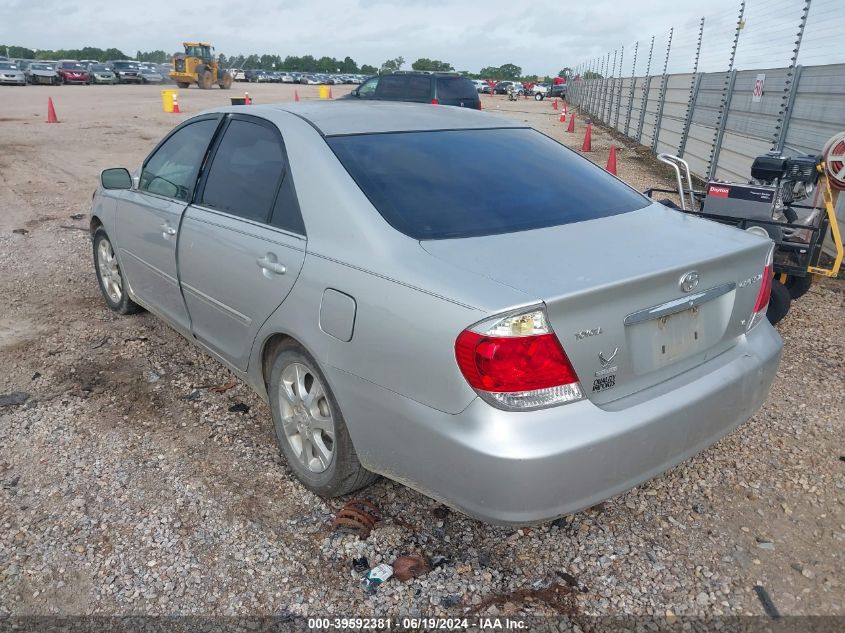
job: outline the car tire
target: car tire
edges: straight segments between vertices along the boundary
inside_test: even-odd
[[[777,280],[773,280],[771,294],[767,310],[766,315],[771,324],[775,325],[785,317],[790,308],[792,299],[789,290]]]
[[[140,311],[141,307],[129,298],[127,285],[124,279],[112,244],[104,228],[100,226],[95,232],[93,240],[93,249],[94,265],[99,287],[107,305],[112,311],[123,315],[132,314]]]
[[[789,292],[792,300],[798,299],[808,292],[813,283],[813,276],[809,273],[802,277],[799,277],[791,275],[788,276],[785,285]]]
[[[268,392],[277,443],[290,468],[305,487],[322,497],[333,497],[345,495],[370,484],[379,477],[360,464],[338,404],[324,376],[314,359],[294,340],[286,340],[277,347],[269,376]],[[305,404],[310,395],[313,399],[309,405]]]
[[[544,95],[540,93],[536,93],[533,98],[537,101],[542,101],[544,97]]]
[[[221,89],[230,89],[232,85],[232,76],[228,73],[224,73],[222,80],[219,84]]]

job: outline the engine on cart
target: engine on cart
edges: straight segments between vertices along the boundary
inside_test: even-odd
[[[751,169],[752,180],[747,184],[710,181],[707,186],[702,206],[706,213],[753,220],[808,224],[813,222],[813,210],[811,205],[803,204],[811,198],[819,177],[818,167],[822,157],[810,155],[786,156],[778,152],[769,152],[754,159]],[[778,229],[772,225],[760,225],[775,241],[794,237],[795,231]]]

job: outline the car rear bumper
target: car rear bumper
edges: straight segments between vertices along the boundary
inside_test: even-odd
[[[517,413],[497,410],[478,398],[457,416],[440,412],[331,367],[327,374],[338,396],[357,452],[365,467],[401,482],[481,520],[494,523],[520,525],[546,521],[588,507],[654,477],[708,447],[741,424],[763,405],[776,374],[783,341],[766,321],[729,350],[699,366],[658,385],[599,408],[588,400],[543,410]]]

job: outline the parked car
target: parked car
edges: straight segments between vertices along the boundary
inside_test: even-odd
[[[62,60],[57,63],[55,70],[64,84],[91,84],[91,77],[86,67],[78,61],[72,60]]]
[[[503,95],[508,94],[509,88],[512,86],[516,94],[522,95],[525,89],[521,82],[511,81],[501,81],[496,83],[493,89],[493,93]]]
[[[45,62],[32,62],[26,66],[24,73],[28,83],[34,84],[60,85],[62,81],[52,64]]]
[[[299,80],[299,84],[310,85],[317,85],[321,83],[319,79],[312,75],[302,75]]]
[[[141,74],[141,70],[137,62],[129,60],[110,61],[107,65],[118,78],[118,83],[131,83],[140,84],[144,82]]]
[[[457,74],[417,72],[404,72],[369,78],[343,98],[418,102],[467,107],[481,110],[481,102],[475,87],[469,79]]]
[[[0,61],[0,84],[7,85],[17,85],[26,86],[26,76],[13,62],[7,61]]]
[[[233,79],[233,81],[242,82],[247,81],[245,71],[242,69],[230,69],[229,72]]]
[[[773,245],[768,238],[686,215],[654,203],[567,147],[515,120],[460,108],[434,108],[423,104],[331,101],[251,107],[248,114],[221,109],[192,117],[168,134],[143,162],[135,181],[125,168],[105,170],[93,199],[90,222],[96,275],[106,305],[124,315],[145,307],[220,360],[269,403],[276,437],[291,470],[309,490],[328,497],[351,493],[383,473],[482,520],[519,526],[575,512],[651,478],[709,446],[750,417],[764,402],[777,370],[783,342],[766,318]]]
[[[151,70],[147,68],[141,68],[140,73],[142,78],[142,82],[146,84],[161,84],[164,80],[163,76],[157,71]]]
[[[567,83],[561,84],[553,84],[550,89],[546,95],[546,97],[551,98],[565,98],[567,93]]]
[[[479,94],[490,94],[491,90],[490,86],[487,81],[481,80],[472,80],[473,85],[475,86],[476,90]]]
[[[292,75],[290,73],[286,72],[282,72],[278,74],[280,74],[280,78],[282,83],[294,83],[294,79]]]
[[[99,63],[92,63],[87,68],[90,75],[92,83],[97,84],[108,84],[113,85],[118,83],[117,77],[105,64]]]
[[[534,84],[531,88],[526,91],[527,96],[533,96],[534,100],[540,101],[544,99],[549,92],[551,87],[547,84]]]

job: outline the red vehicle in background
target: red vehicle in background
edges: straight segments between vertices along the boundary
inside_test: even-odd
[[[61,60],[56,66],[56,71],[63,84],[70,84],[75,83],[82,84],[91,84],[91,77],[89,72],[85,66],[78,61],[70,60]]]

